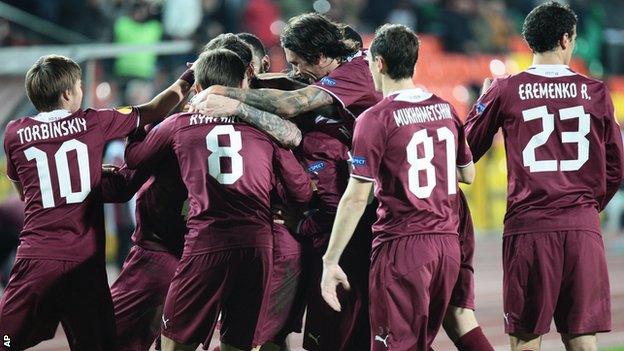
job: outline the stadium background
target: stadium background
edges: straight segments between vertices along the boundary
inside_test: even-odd
[[[332,19],[350,24],[369,42],[376,27],[386,22],[401,23],[418,30],[421,42],[420,57],[416,67],[415,82],[449,100],[463,117],[476,98],[484,77],[514,74],[531,64],[531,53],[519,35],[522,22],[529,10],[542,1],[533,0],[185,0],[123,1],[119,0],[13,0],[0,3],[0,124],[1,131],[10,119],[34,113],[23,88],[24,73],[39,56],[48,53],[61,53],[78,60],[83,68],[85,99],[83,106],[108,107],[135,104],[147,101],[179,75],[187,61],[192,61],[201,46],[220,33],[246,31],[258,35],[268,47],[272,62],[271,72],[287,69],[279,42],[279,33],[286,20],[292,16],[309,11],[324,13]],[[500,237],[506,201],[506,175],[504,149],[500,137],[492,149],[477,165],[478,175],[474,184],[465,188],[469,200],[478,237],[476,265],[478,317],[495,344],[502,347],[506,340],[502,332]],[[618,120],[624,121],[624,12],[622,0],[574,0],[569,2],[579,16],[578,40],[572,68],[606,81],[611,91]],[[624,345],[624,241],[623,237],[624,195],[622,191],[613,200],[603,217],[612,282],[614,333],[602,338],[601,344],[609,347]],[[112,266],[123,261],[128,236],[133,231],[132,208],[130,204],[107,207],[108,256]],[[109,163],[120,163],[124,148],[122,142],[109,145],[106,158]],[[14,195],[10,184],[5,177],[0,177],[0,203]],[[40,346],[39,350],[65,350],[61,337]],[[544,346],[546,350],[562,349],[552,332]],[[442,332],[436,349],[445,350],[451,347]],[[5,173],[4,153],[0,157],[0,172]]]

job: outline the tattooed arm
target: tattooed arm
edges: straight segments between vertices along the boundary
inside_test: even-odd
[[[237,116],[246,122],[262,130],[283,146],[287,148],[293,148],[299,145],[302,137],[301,132],[295,124],[276,115],[266,111],[261,110],[237,100],[219,95],[207,95],[204,103],[204,107],[200,113],[215,117]]]
[[[194,101],[195,110],[205,113],[206,95],[211,94],[222,95],[242,102],[250,106],[287,118],[291,118],[301,113],[317,109],[321,107],[333,104],[333,97],[324,90],[311,86],[291,91],[286,91],[274,89],[245,89],[217,86],[212,86],[204,92],[200,93]]]
[[[276,115],[256,108],[244,103],[238,102],[238,106],[235,115],[247,122],[262,130],[273,138],[284,147],[291,149],[297,147],[301,141],[302,137],[301,132],[295,124]]]

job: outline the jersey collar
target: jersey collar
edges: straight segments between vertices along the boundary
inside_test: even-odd
[[[417,103],[429,99],[433,94],[420,88],[412,88],[410,89],[406,89],[395,91],[389,94],[389,96],[396,95],[393,100],[396,101],[402,101],[406,102]]]
[[[56,121],[63,119],[72,115],[70,111],[62,109],[57,109],[59,110],[55,110],[46,112],[41,112],[35,116],[31,118],[37,121],[42,122],[48,123]]]
[[[577,74],[571,70],[568,65],[558,64],[536,64],[538,65],[533,65],[526,70],[526,72],[532,74],[545,77],[559,77],[572,76]]]

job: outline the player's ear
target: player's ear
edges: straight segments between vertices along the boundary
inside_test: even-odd
[[[64,91],[63,92],[61,95],[61,100],[65,102],[69,102],[71,99],[72,95],[74,95],[73,89],[68,89]]]
[[[571,44],[571,41],[572,39],[569,33],[564,33],[560,39],[559,44],[562,49],[562,50],[566,50]]]
[[[385,61],[382,56],[378,55],[375,57],[375,61],[376,69],[381,73],[386,73],[386,65]]]
[[[265,55],[261,60],[261,73],[264,73],[269,72],[270,66],[270,59],[268,55]]]

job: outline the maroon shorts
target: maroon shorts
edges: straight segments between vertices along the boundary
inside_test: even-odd
[[[162,309],[171,280],[178,264],[178,258],[168,252],[147,250],[135,245],[131,250],[124,263],[121,273],[110,289],[114,305],[117,328],[117,351],[147,351],[159,334]]]
[[[428,350],[441,326],[459,270],[460,250],[457,235],[433,235],[415,235],[399,238],[385,243],[376,248],[372,257],[370,277],[370,293],[371,351],[391,350],[396,351]]]
[[[59,322],[63,325],[71,350],[96,350],[109,351],[114,349],[115,328],[112,302],[103,261],[76,262],[44,259],[21,259],[16,260],[6,289],[0,301],[0,334],[3,338],[0,344],[0,350],[22,350],[33,346],[44,340],[53,338]]]
[[[510,334],[524,333],[542,335],[548,333],[553,316],[558,333],[581,334],[611,331],[610,293],[609,280],[602,237],[599,233],[588,231],[559,231],[551,232],[511,235],[503,238],[504,300],[504,311],[505,331]]]
[[[263,344],[268,341],[271,341],[279,344],[283,342],[289,333],[299,331],[301,322],[294,319],[293,315],[301,317],[297,306],[302,304],[301,298],[302,258],[301,254],[293,254],[288,256],[274,257],[270,285],[268,306],[263,320],[259,322],[258,341]]]
[[[449,304],[453,306],[475,310],[474,279],[474,269],[472,263],[475,246],[475,237],[473,224],[467,201],[463,193],[460,190],[460,226],[459,237],[461,252],[461,256],[460,269],[457,280],[453,289],[451,299]]]
[[[347,275],[352,289],[348,291],[338,288],[338,294],[343,311],[339,313],[330,308],[322,297],[320,287],[322,272],[322,257],[325,250],[318,250],[311,254],[309,259],[310,271],[310,277],[307,288],[307,305],[303,347],[310,351],[337,351],[370,350],[370,331],[368,301],[368,285],[370,261],[370,254],[372,237],[371,228],[374,218],[362,219],[355,233],[340,260],[340,264]]]
[[[244,248],[182,257],[170,285],[163,312],[161,334],[176,342],[184,344],[196,344],[203,343],[204,349],[208,348],[220,312],[222,317],[220,330],[222,342],[240,349],[247,350],[259,345],[259,339],[255,334],[258,320],[263,320],[267,302],[272,262],[272,248]]]

